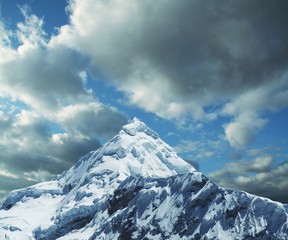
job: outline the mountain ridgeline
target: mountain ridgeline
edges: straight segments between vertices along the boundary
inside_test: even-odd
[[[113,138],[99,149],[89,153],[78,161],[76,165],[52,180],[29,187],[11,192],[0,204],[0,239],[52,239],[106,239],[162,239],[259,239],[288,239],[288,206],[268,199],[252,195],[242,191],[238,191],[219,187],[191,165],[179,157],[173,149],[159,138],[158,134],[135,117]]]

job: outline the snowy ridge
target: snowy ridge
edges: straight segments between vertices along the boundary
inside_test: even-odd
[[[226,190],[217,186],[192,166],[177,156],[176,152],[159,138],[158,134],[135,117],[113,138],[99,149],[89,153],[78,161],[75,165],[54,180],[42,183],[23,189],[11,192],[0,206],[0,239],[129,239],[288,239],[288,221],[287,206],[239,191]]]
[[[89,239],[102,239],[98,236],[103,236],[103,240],[109,234],[111,239],[205,239],[287,239],[287,213],[281,204],[274,203],[270,200],[253,196],[244,192],[234,191],[230,191],[220,188],[200,173],[172,176],[168,179],[156,179],[138,178],[132,177],[124,181],[115,192],[113,196],[108,199],[108,212],[109,216],[94,231],[94,235]],[[74,237],[72,233],[70,237]]]

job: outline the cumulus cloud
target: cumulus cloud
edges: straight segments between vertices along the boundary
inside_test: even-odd
[[[244,122],[237,120],[226,125],[225,126],[225,134],[227,139],[232,147],[237,148],[242,148],[253,141],[254,140],[258,130],[265,124],[265,120],[259,119],[249,119],[249,122],[246,121]]]
[[[287,106],[288,90],[287,72],[288,50],[287,44],[288,36],[286,29],[288,22],[286,14],[287,2],[283,0],[273,3],[267,0],[241,1],[242,2],[200,0],[184,1],[180,3],[173,1],[144,1],[122,0],[97,1],[91,0],[82,1],[70,0],[68,9],[71,23],[60,28],[59,34],[51,40],[51,46],[61,45],[76,49],[89,58],[90,69],[94,78],[108,81],[125,93],[127,103],[138,106],[146,111],[155,113],[162,118],[173,120],[179,119],[214,120],[219,116],[230,116],[231,122],[224,125],[226,138],[232,147],[242,148],[254,140],[257,134],[268,121],[261,116],[264,111],[275,111]],[[209,108],[215,109],[209,112]]]
[[[210,178],[217,182],[220,186],[227,187],[244,190],[253,194],[267,197],[271,199],[285,203],[288,203],[288,198],[283,192],[288,192],[288,161],[284,161],[281,163],[276,164],[276,161],[269,155],[263,155],[255,158],[251,160],[242,160],[226,164],[223,169],[208,174]]]
[[[178,2],[170,1],[132,1],[120,0],[98,1],[87,0],[83,1],[71,0],[69,5],[70,15],[70,24],[62,27],[59,35],[52,40],[55,44],[62,44],[75,48],[90,57],[92,72],[95,78],[106,79],[125,92],[128,102],[167,119],[174,119],[184,115],[191,115],[196,119],[206,119],[205,107],[233,101],[240,97],[247,91],[257,91],[258,87],[276,85],[287,72],[288,48],[286,43],[288,39],[286,27],[288,21],[284,10],[287,6],[287,1],[281,1],[276,4],[269,1],[240,1],[242,2],[198,0]],[[287,79],[284,86],[275,90],[277,94],[287,98]],[[271,101],[268,108],[272,105],[276,108],[280,106]],[[285,105],[285,99],[279,100]]]

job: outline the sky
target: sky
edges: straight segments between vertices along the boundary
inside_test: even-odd
[[[129,119],[135,116],[159,133],[162,139],[175,149],[181,157],[195,166],[220,186],[243,190],[288,204],[288,127],[288,2],[284,0],[273,1],[267,0],[232,1],[228,0],[152,0],[0,0],[0,200],[10,191],[50,179],[73,165],[83,155],[98,148],[116,134]]]

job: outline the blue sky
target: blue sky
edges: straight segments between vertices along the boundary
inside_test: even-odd
[[[97,148],[115,134],[128,119],[135,116],[157,131],[163,140],[176,149],[180,156],[192,163],[221,186],[240,189],[287,203],[288,180],[287,124],[288,116],[288,63],[287,2],[283,0],[277,2],[257,0],[243,2],[198,0],[180,2],[176,1],[92,0],[1,0],[0,41],[0,195],[4,196],[8,191],[46,180],[68,168],[82,155]]]

